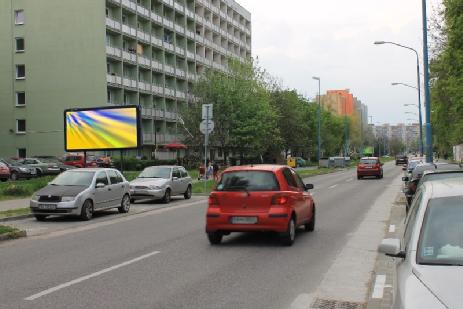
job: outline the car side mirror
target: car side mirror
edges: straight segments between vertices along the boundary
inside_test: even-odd
[[[314,185],[312,184],[305,184],[305,186],[304,186],[306,191],[310,190],[314,188]]]
[[[402,167],[402,170],[405,171],[406,169],[406,167]]]
[[[106,185],[103,183],[97,183],[96,186],[97,189],[100,189],[105,187]]]
[[[398,239],[383,239],[381,243],[378,248],[379,252],[391,257],[404,258],[406,256],[405,252],[400,250],[400,240]]]
[[[409,177],[402,177],[402,181],[407,182],[409,181]]]

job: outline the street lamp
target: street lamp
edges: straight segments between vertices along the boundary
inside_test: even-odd
[[[321,81],[320,77],[313,77],[313,79],[318,81],[318,88],[319,86],[318,95],[318,107],[317,111],[318,125],[318,142],[317,155],[318,163],[320,162],[321,144]]]
[[[418,107],[418,105],[416,104],[404,104],[404,106],[411,106]]]
[[[409,114],[419,116],[417,113],[411,112],[405,112],[405,114]]]
[[[374,44],[377,45],[389,44],[393,45],[413,51],[416,55],[417,63],[417,86],[418,87],[414,88],[418,90],[418,99],[419,113],[420,131],[419,129],[420,137],[420,148],[421,156],[423,153],[423,147],[422,128],[422,124],[421,103],[421,87],[420,74],[419,57],[418,52],[413,48],[399,44],[394,42],[384,41],[375,41]],[[425,0],[423,0],[424,3]],[[426,74],[425,77],[426,79]]]
[[[404,83],[398,82],[394,82],[390,84],[393,86],[394,86],[400,85],[411,88],[418,90],[418,88],[414,86]]]

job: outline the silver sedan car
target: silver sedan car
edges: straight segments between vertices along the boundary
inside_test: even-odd
[[[144,169],[138,177],[130,182],[130,191],[132,202],[141,199],[148,199],[161,200],[165,203],[169,203],[172,196],[179,195],[183,195],[185,199],[190,199],[192,195],[192,180],[183,166],[152,166]]]
[[[119,171],[109,168],[84,168],[71,170],[64,172],[57,177],[45,187],[35,193],[30,202],[30,208],[36,219],[40,221],[51,215],[68,215],[79,216],[84,220],[90,220],[95,211],[117,208],[122,213],[127,213],[130,208],[130,200],[129,183]]]
[[[394,297],[393,308],[439,309],[444,308],[463,308],[463,295],[460,290],[463,284],[463,179],[453,178],[425,182],[418,190],[410,208],[405,224],[403,239],[386,239],[382,241],[378,251],[395,258],[396,266],[396,274],[394,278]]]

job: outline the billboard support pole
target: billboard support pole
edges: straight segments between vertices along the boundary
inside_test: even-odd
[[[123,172],[123,150],[120,150],[120,170],[122,174]]]
[[[87,162],[86,164],[87,160],[87,154],[85,150],[83,153],[83,168],[86,168],[87,166]]]

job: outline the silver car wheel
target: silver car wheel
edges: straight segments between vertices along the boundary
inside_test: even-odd
[[[296,230],[294,220],[290,220],[289,232],[291,241],[294,241],[295,237]]]

